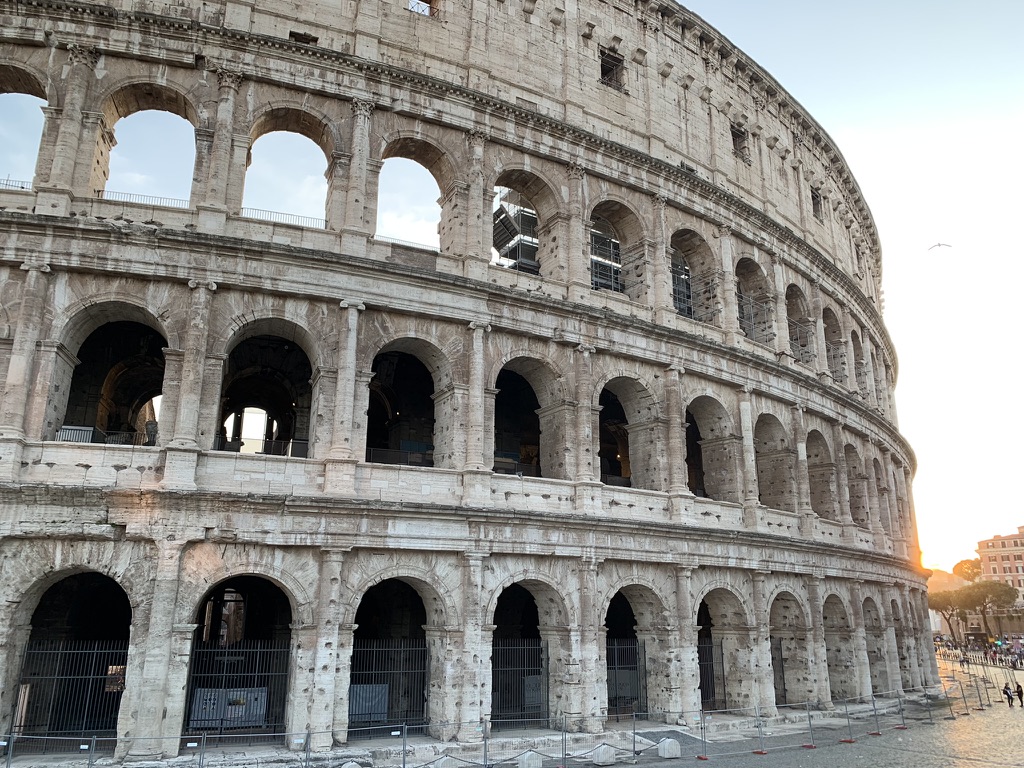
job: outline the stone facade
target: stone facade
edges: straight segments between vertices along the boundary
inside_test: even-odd
[[[432,2],[260,3],[0,3],[0,88],[45,98],[45,126],[32,190],[0,189],[0,681],[0,732],[63,733],[88,709],[91,732],[116,736],[119,755],[175,755],[181,734],[220,731],[312,732],[317,751],[345,742],[356,725],[413,720],[440,738],[472,739],[504,718],[560,722],[587,730],[624,709],[689,724],[704,705],[773,713],[779,705],[858,698],[937,683],[910,487],[915,458],[897,429],[892,393],[898,363],[881,317],[880,246],[867,206],[836,145],[772,77],[686,8],[628,3]],[[116,120],[147,108],[174,112],[195,126],[195,178],[187,205],[105,194]],[[281,129],[313,139],[329,160],[324,221],[279,223],[242,216],[241,199],[251,142]],[[425,165],[442,190],[438,252],[374,238],[379,170],[393,156]],[[72,698],[59,718],[42,713],[39,650],[63,639],[109,646],[101,689]],[[496,196],[511,192],[536,226],[511,257],[495,257]],[[244,452],[230,420],[253,406],[272,416],[258,453]],[[208,665],[229,659],[245,667],[215,681]],[[259,653],[276,660],[275,674],[254,671]],[[621,647],[633,660],[611,668]]]

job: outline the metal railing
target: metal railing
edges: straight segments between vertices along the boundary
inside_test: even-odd
[[[56,442],[65,442],[133,446],[153,446],[157,445],[158,434],[155,430],[151,432],[119,431],[106,432],[97,428],[89,426],[65,425],[60,428],[55,437]]]
[[[429,467],[434,467],[432,452],[413,451],[396,449],[369,448],[367,452],[367,462],[371,463],[397,465]]]
[[[8,190],[31,191],[33,186],[31,181],[17,180],[8,178],[6,179],[0,179],[0,190]]]
[[[295,458],[308,458],[308,440],[255,440],[251,439],[241,440],[229,440],[223,437],[218,437],[214,442],[213,450],[254,455],[285,456]],[[258,450],[243,450],[244,446],[258,445]]]
[[[100,190],[95,194],[99,198],[108,201],[124,202],[136,204],[188,209],[191,202],[187,199],[181,199],[122,192],[110,190]]]
[[[240,215],[243,217],[258,220],[304,227],[326,229],[326,219],[253,208],[242,208]]]
[[[436,245],[427,244],[402,240],[396,238],[374,235],[371,239],[376,242],[395,245],[434,252],[432,253],[437,253],[439,249]]]

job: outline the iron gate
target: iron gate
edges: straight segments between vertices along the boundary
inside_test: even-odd
[[[776,705],[788,705],[787,695],[785,671],[785,660],[783,656],[782,642],[782,638],[770,637],[771,658],[773,670],[774,681],[775,701]]]
[[[285,729],[285,707],[288,683],[289,651],[288,640],[243,640],[227,647],[193,648],[190,664],[188,704],[183,734],[213,733],[240,736],[245,742],[274,741],[280,739]]]
[[[426,723],[426,708],[429,677],[429,657],[426,639],[357,640],[353,644],[349,699],[349,738],[371,738],[391,731],[387,726],[403,724],[420,727],[412,732],[422,731]]]
[[[645,649],[643,641],[635,638],[617,638],[606,640],[608,716],[629,715],[647,712],[647,682]]]
[[[726,708],[724,658],[722,640],[714,638],[709,635],[698,637],[698,658],[699,680],[702,708],[706,710],[721,710]]]
[[[528,727],[548,727],[548,658],[546,641],[538,639],[494,639],[492,649],[492,692],[491,727],[495,730]]]
[[[19,742],[19,751],[79,751],[80,738],[98,737],[97,748],[112,751],[116,737],[119,706],[124,688],[128,646],[127,641],[108,640],[92,641],[52,640],[35,640],[28,643],[16,698],[13,731],[16,736],[36,737]]]

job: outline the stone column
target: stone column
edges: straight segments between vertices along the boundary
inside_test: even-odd
[[[854,655],[854,663],[858,685],[858,697],[867,700],[873,696],[873,690],[870,663],[867,649],[866,632],[863,610],[863,600],[860,587],[861,582],[855,581],[850,583],[852,634],[852,648]]]
[[[755,702],[759,705],[761,716],[774,717],[777,713],[775,698],[773,666],[771,657],[769,608],[766,601],[765,583],[767,572],[756,571],[751,574],[752,582],[752,606],[754,618],[754,646],[751,653],[753,670],[751,685],[757,685]]]
[[[824,307],[821,295],[820,281],[815,280],[812,285],[812,308],[815,326],[816,370],[819,379],[831,378],[831,373],[828,362],[828,355],[824,329],[823,311]]]
[[[21,289],[16,327],[10,353],[0,408],[0,442],[25,440],[26,407],[32,387],[37,344],[41,337],[47,290],[46,275],[50,273],[49,265],[36,262],[25,262],[20,267],[26,274]],[[3,454],[0,477],[12,482],[17,476],[17,470],[8,462],[8,447],[0,448]],[[41,436],[31,435],[35,440]]]
[[[309,727],[311,731],[311,749],[317,751],[330,750],[336,739],[334,732],[335,701],[337,697],[337,671],[340,655],[349,651],[340,647],[339,632],[343,586],[344,551],[325,548],[320,554],[320,571],[317,613],[317,634],[312,678],[313,690],[310,698]]]
[[[491,506],[490,481],[492,461],[484,452],[485,445],[490,444],[493,457],[493,442],[485,439],[487,427],[493,435],[493,408],[487,409],[487,393],[485,385],[485,359],[484,340],[485,334],[490,332],[491,326],[484,321],[475,321],[468,324],[472,334],[469,368],[468,411],[466,457],[463,475],[463,503],[469,506]]]
[[[872,351],[873,347],[869,337],[865,335],[862,341],[862,348],[864,356],[864,363],[866,386],[866,390],[865,395],[867,402],[871,407],[878,408],[879,402],[876,393],[876,389]]]
[[[720,261],[723,272],[721,298],[723,305],[722,327],[726,334],[726,343],[734,345],[741,334],[739,326],[737,291],[734,248],[731,236],[731,228],[727,225],[720,225],[713,230],[713,234],[720,242]]]
[[[744,387],[739,398],[740,420],[743,458],[743,512],[744,526],[755,530],[758,525],[758,509],[760,505],[757,472],[756,456],[752,415],[752,406],[749,387]]]
[[[327,183],[327,190],[325,211],[326,229],[336,232],[344,227],[345,220],[349,175],[352,158],[351,154],[336,151],[332,153],[325,175]]]
[[[882,552],[891,551],[884,527],[881,521],[882,507],[881,492],[878,485],[874,464],[874,446],[870,443],[865,460],[864,479],[869,515],[869,526],[873,536],[876,548]]]
[[[686,461],[686,443],[685,438],[687,426],[680,388],[680,377],[684,372],[683,368],[673,364],[666,369],[666,380],[667,432],[666,439],[669,481],[668,491],[673,499],[673,506],[676,519],[681,520],[686,509],[679,497],[685,496],[691,499],[693,495],[688,487],[688,475]]]
[[[336,674],[333,722],[333,736],[336,743],[343,744],[348,742],[349,712],[349,691],[351,680],[352,652],[356,625],[350,622],[338,625],[338,652],[335,657],[337,661]]]
[[[568,285],[567,292],[569,300],[583,302],[589,301],[591,291],[589,234],[590,224],[585,208],[584,192],[585,188],[585,170],[582,164],[574,161],[568,165],[568,207],[569,213],[568,234],[564,257],[568,259],[567,272]]]
[[[835,454],[837,493],[839,498],[840,512],[840,520],[849,533],[844,533],[844,537],[852,534],[853,523],[850,502],[848,469],[845,456],[845,438],[843,432],[843,425],[840,421],[832,424],[833,446]]]
[[[576,349],[576,418],[575,461],[576,473],[574,479],[576,491],[576,510],[583,513],[593,513],[599,510],[601,505],[600,468],[598,461],[599,443],[599,431],[597,427],[600,409],[593,404],[592,356],[597,352],[594,347],[581,344]]]
[[[484,190],[483,157],[487,136],[481,131],[473,130],[468,132],[467,137],[471,154],[471,162],[468,177],[469,181],[465,215],[464,274],[466,278],[486,281],[491,249],[490,230],[488,226],[491,222],[490,209],[487,203],[493,199],[493,190]]]
[[[342,312],[338,343],[338,367],[336,383],[331,445],[325,466],[325,492],[343,495],[355,495],[355,465],[362,458],[353,452],[354,432],[354,403],[356,392],[358,330],[359,314],[366,306],[354,300],[342,300],[339,305]]]
[[[46,190],[50,195],[59,191],[63,193],[63,200],[54,199],[42,205],[43,212],[53,215],[65,215],[69,212],[70,198],[68,194],[73,188],[76,164],[81,161],[90,166],[94,155],[94,147],[81,148],[81,136],[83,120],[83,109],[95,76],[95,70],[99,62],[100,54],[98,50],[72,43],[68,45],[68,58],[61,75],[65,83],[64,91],[66,96],[61,112],[61,118]]]
[[[881,611],[884,624],[884,649],[885,663],[889,690],[896,692],[898,696],[903,694],[902,681],[902,675],[899,660],[899,650],[895,627],[895,617],[892,610],[891,601],[886,599],[888,591],[883,589]]]
[[[366,238],[370,233],[363,215],[366,198],[366,185],[368,166],[370,158],[370,124],[376,104],[366,99],[352,99],[352,151],[348,174],[348,193],[345,200],[345,214],[341,245],[345,253],[359,255],[366,253]]]
[[[921,659],[919,654],[920,648],[918,642],[920,630],[915,612],[912,607],[908,585],[898,583],[894,585],[899,595],[899,604],[904,617],[904,639],[908,661],[908,669],[912,688],[919,689],[923,684]],[[933,647],[929,644],[926,650],[930,651]]]
[[[804,409],[797,404],[789,408],[793,418],[793,442],[796,447],[796,510],[800,517],[800,532],[804,537],[809,538],[814,535],[814,521],[817,516],[811,506],[811,478],[807,463],[807,428],[804,424]]]
[[[133,691],[124,693],[138,706],[130,732],[141,737],[161,736],[162,741],[144,737],[132,742],[127,753],[135,759],[145,758],[156,759],[176,756],[178,752],[178,736],[180,732],[180,721],[170,723],[165,716],[169,668],[173,647],[173,638],[177,603],[181,553],[186,543],[184,539],[170,540],[163,536],[155,538],[156,550],[155,577],[149,608],[149,623],[145,641],[144,657],[141,674],[133,681],[128,679]]]
[[[774,286],[773,295],[774,299],[776,328],[775,339],[775,352],[781,358],[786,355],[792,356],[789,337],[789,319],[786,302],[786,286],[782,262],[779,254],[772,252],[770,256]]]
[[[607,709],[607,661],[606,650],[607,632],[597,604],[598,596],[597,579],[598,563],[592,558],[582,560],[579,569],[579,612],[580,618],[579,637],[580,647],[579,696],[580,704],[577,708],[584,721],[580,730],[594,733],[602,728],[601,714]]]
[[[701,707],[697,628],[696,619],[697,612],[691,588],[693,566],[689,565],[680,565],[675,568],[676,594],[676,611],[678,626],[678,686],[675,697],[679,701],[680,710],[676,722],[688,724],[692,727],[698,726],[700,719]]]
[[[653,305],[657,322],[664,323],[667,318],[676,315],[673,293],[673,279],[671,271],[670,242],[666,227],[666,213],[667,197],[660,193],[652,196],[654,219],[654,241],[652,251]]]
[[[856,394],[861,394],[857,369],[857,361],[853,339],[852,326],[853,324],[848,307],[843,306],[841,320],[843,333],[845,340],[847,361],[847,381],[848,389]]]
[[[210,308],[213,294],[217,288],[216,283],[190,280],[188,286],[192,292],[190,301],[188,326],[182,360],[182,371],[173,438],[167,446],[166,462],[163,484],[164,488],[188,490],[195,488],[195,472],[199,449],[198,434],[200,405],[203,401],[203,381],[205,374]]]
[[[828,665],[826,641],[824,631],[822,589],[825,581],[819,576],[808,576],[805,581],[807,589],[810,617],[811,639],[810,643],[811,653],[811,669],[814,681],[814,695],[820,708],[833,710]]]
[[[242,78],[241,73],[221,68],[214,71],[218,82],[218,101],[206,189],[203,200],[203,207],[218,212],[227,213],[229,181],[232,175],[232,149],[234,137],[234,117],[236,97]]]
[[[455,693],[461,702],[457,740],[464,742],[480,742],[483,735],[481,727],[490,716],[491,702],[491,635],[484,632],[485,618],[483,614],[483,561],[487,554],[479,552],[466,552],[462,561],[462,592],[464,609],[462,663],[449,666],[447,688]]]

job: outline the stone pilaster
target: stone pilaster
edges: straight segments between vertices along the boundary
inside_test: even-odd
[[[743,461],[743,494],[742,498],[744,526],[751,529],[756,529],[758,525],[758,510],[760,505],[758,485],[756,455],[750,391],[747,387],[740,392],[739,403],[742,453]]]
[[[850,583],[850,588],[853,658],[856,674],[858,697],[868,701],[873,695],[872,678],[867,646],[866,630],[863,609],[863,599],[859,581]]]
[[[339,657],[343,654],[350,654],[350,649],[341,649],[339,642],[339,623],[344,584],[343,572],[345,552],[338,550],[323,550],[320,554],[320,570],[315,649],[313,653],[315,660],[312,666],[312,695],[308,698],[309,708],[309,728],[311,732],[311,749],[317,751],[329,750],[337,740],[334,730],[335,702],[337,695]]]
[[[232,149],[234,133],[234,118],[236,97],[242,78],[241,73],[222,68],[214,71],[218,84],[218,99],[213,140],[210,154],[209,171],[205,193],[203,199],[203,206],[214,211],[226,212],[228,201],[228,189],[233,170],[233,156]]]
[[[565,255],[568,261],[568,298],[572,301],[585,302],[589,300],[591,290],[590,269],[590,245],[589,241],[590,223],[584,208],[585,168],[580,164],[572,161],[567,168],[568,186],[568,203],[569,217]]]
[[[811,670],[814,683],[814,696],[820,708],[832,709],[830,685],[823,617],[824,606],[822,597],[823,579],[817,576],[807,576],[806,581],[810,619],[810,658]]]
[[[754,620],[753,635],[754,644],[751,652],[752,673],[750,678],[752,687],[756,685],[757,689],[755,701],[758,705],[762,716],[773,717],[777,712],[775,697],[773,668],[771,654],[769,608],[767,602],[765,585],[767,572],[756,571],[751,574],[752,584],[752,608]]]
[[[366,222],[365,207],[367,200],[367,186],[368,166],[371,152],[370,143],[371,120],[375,105],[372,101],[361,99],[353,99],[352,104],[353,119],[347,191],[342,232],[342,249],[347,254],[360,256],[366,253],[366,239],[371,231]]]
[[[346,300],[339,303],[342,312],[338,342],[338,367],[334,400],[334,417],[332,428],[331,446],[325,467],[325,492],[350,496],[355,494],[355,465],[362,457],[353,452],[355,403],[356,393],[358,328],[359,314],[366,306],[354,300]]]

